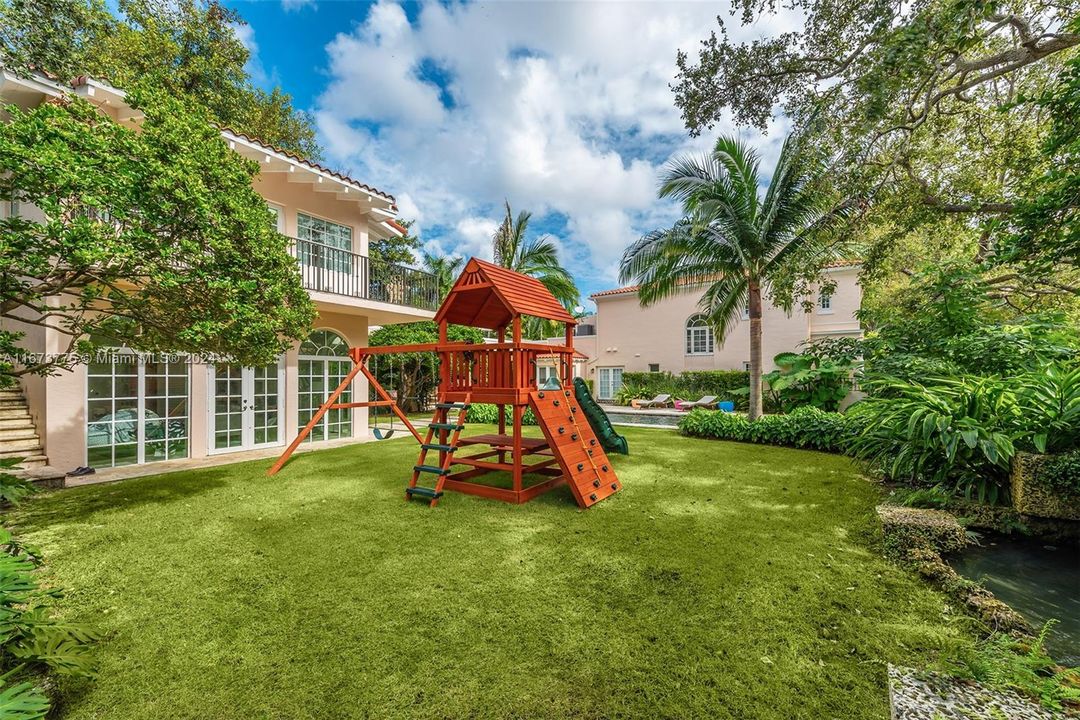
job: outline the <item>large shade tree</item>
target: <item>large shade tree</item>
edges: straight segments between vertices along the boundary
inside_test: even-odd
[[[146,114],[140,131],[119,125],[83,100],[45,104],[26,112],[9,106],[10,122],[0,125],[0,195],[37,210],[0,219],[0,356],[0,385],[11,384],[18,375],[55,372],[79,361],[73,351],[91,350],[88,338],[143,351],[206,353],[226,356],[246,364],[267,363],[308,332],[315,313],[285,239],[274,228],[264,200],[253,189],[252,180],[259,167],[230,150],[205,113],[168,96],[131,93],[128,99]],[[44,326],[67,338],[66,353],[36,357],[21,357],[22,326]]]
[[[532,215],[527,211],[522,211],[515,217],[507,200],[503,219],[493,236],[493,255],[495,263],[512,270],[538,279],[561,304],[572,310],[579,300],[580,294],[569,271],[561,265],[555,244],[548,235],[527,239],[528,228]],[[551,331],[550,323],[531,317],[524,326],[525,336],[534,338],[541,337]]]
[[[963,0],[868,1],[854,4],[815,0],[793,0],[790,6],[804,17],[797,28],[763,37],[740,30],[771,17],[777,8],[770,0],[734,0],[731,16],[718,16],[719,27],[695,50],[679,52],[675,100],[692,135],[729,119],[766,129],[778,106],[799,128],[816,127],[818,141],[835,156],[835,182],[848,194],[869,198],[865,220],[857,229],[865,246],[863,288],[871,294],[907,284],[924,262],[967,260],[988,269],[987,279],[1024,274],[1014,285],[1026,293],[1016,304],[1060,303],[1062,294],[1076,294],[1080,283],[1074,251],[1069,251],[1067,219],[1076,202],[1068,187],[1071,175],[1069,135],[1076,122],[1069,114],[1069,77],[1075,78],[1075,59],[1080,51],[1080,1],[1041,0],[970,2]],[[1020,241],[1010,244],[1013,224],[1021,225]],[[1009,266],[1034,257],[1040,262]]]
[[[846,212],[849,203],[837,203],[826,181],[825,167],[818,154],[807,150],[796,135],[786,140],[765,193],[758,154],[734,137],[720,137],[711,153],[701,157],[685,156],[672,160],[662,173],[660,197],[681,201],[684,216],[671,227],[647,233],[624,252],[620,279],[639,283],[639,301],[646,306],[696,286],[706,287],[699,304],[717,335],[724,338],[747,307],[750,327],[750,418],[762,415],[762,312],[764,296],[789,309],[807,283],[790,281],[795,274],[810,280],[839,250],[827,232]]]
[[[41,71],[64,82],[82,74],[98,78],[126,90],[141,82],[209,110],[214,121],[315,160],[321,155],[311,116],[294,108],[290,96],[277,87],[267,91],[256,85],[248,71],[250,52],[241,39],[245,24],[240,14],[215,0],[120,0],[108,4],[101,0],[0,0],[0,60],[7,69],[17,72]]]

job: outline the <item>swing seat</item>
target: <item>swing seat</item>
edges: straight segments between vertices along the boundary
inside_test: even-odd
[[[388,439],[392,437],[396,429],[392,428],[385,431],[377,427],[372,428],[372,432],[377,440],[381,440]]]

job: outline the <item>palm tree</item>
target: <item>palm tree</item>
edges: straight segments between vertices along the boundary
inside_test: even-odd
[[[493,236],[493,255],[496,264],[537,279],[567,308],[573,308],[578,302],[580,295],[571,275],[559,262],[556,244],[547,236],[526,240],[526,233],[532,214],[524,210],[514,219],[508,200],[505,205],[505,217]],[[549,330],[544,323],[527,323],[529,337],[541,336]]]
[[[836,204],[827,187],[824,163],[819,155],[806,150],[796,135],[786,140],[768,186],[762,196],[758,154],[735,137],[721,137],[710,154],[700,157],[685,156],[669,162],[661,177],[660,197],[678,199],[685,215],[670,228],[647,233],[624,252],[620,273],[622,282],[636,281],[640,285],[639,298],[644,307],[695,285],[707,285],[699,304],[716,334],[723,339],[747,307],[750,326],[750,419],[762,415],[762,290],[768,290],[796,260],[817,269],[837,255],[832,245],[824,241],[822,231],[847,214],[848,203]]]
[[[423,269],[433,275],[435,279],[438,295],[440,301],[445,299],[457,278],[464,261],[463,257],[441,256],[436,256],[423,252]]]

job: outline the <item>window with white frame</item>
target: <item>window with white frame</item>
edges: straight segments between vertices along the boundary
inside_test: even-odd
[[[297,238],[303,242],[299,243],[301,263],[338,272],[349,272],[352,264],[352,231],[351,227],[301,213],[297,213]]]
[[[608,367],[606,368],[598,368],[598,398],[602,400],[612,400],[617,394],[622,386],[623,367]]]
[[[712,329],[709,325],[704,314],[697,314],[689,318],[686,324],[686,355],[694,355],[711,354],[714,350],[714,338]]]
[[[832,292],[823,289],[819,292],[818,303],[818,314],[830,314],[833,312],[831,303],[832,297]]]
[[[743,320],[749,320],[750,317],[749,312],[749,308],[748,304],[743,306],[741,316]]]

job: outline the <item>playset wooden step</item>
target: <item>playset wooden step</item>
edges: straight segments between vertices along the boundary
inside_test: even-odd
[[[536,416],[540,427],[561,469],[575,499],[581,507],[587,508],[619,491],[621,486],[608,458],[586,418],[581,411],[571,390],[555,390],[540,390],[530,393],[530,404]]]
[[[426,435],[420,445],[420,450],[406,493],[407,500],[416,497],[428,499],[433,508],[443,493],[443,488],[451,466],[455,464],[454,455],[459,446],[460,435],[465,426],[465,418],[470,405],[467,395],[462,402],[447,402],[443,398],[436,404],[434,414]],[[429,488],[418,485],[419,478],[424,474],[435,475],[437,479],[434,488]],[[439,460],[438,465],[428,464],[427,455],[429,451],[437,451]],[[451,411],[458,411],[456,422],[450,422],[449,415]]]

